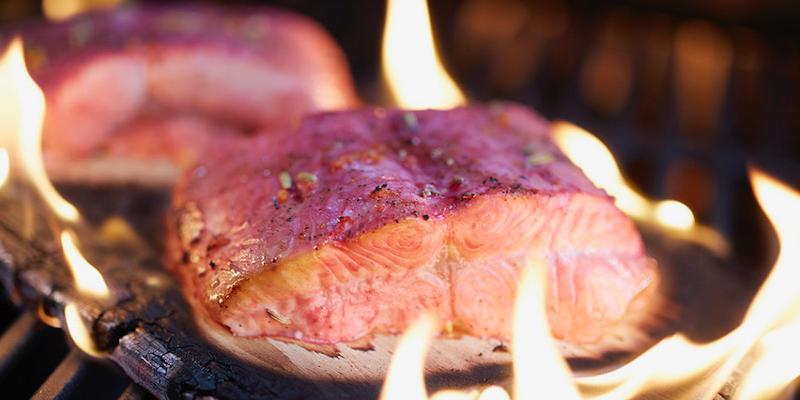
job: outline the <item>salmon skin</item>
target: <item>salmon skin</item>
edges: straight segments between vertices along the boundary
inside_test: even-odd
[[[296,127],[220,151],[188,171],[175,188],[169,238],[174,269],[188,292],[205,313],[237,335],[252,337],[284,337],[317,344],[352,342],[376,333],[399,333],[424,311],[433,313],[457,331],[485,338],[509,339],[515,288],[521,269],[533,262],[548,269],[547,311],[554,335],[565,342],[588,343],[598,340],[630,311],[646,303],[657,281],[657,265],[645,254],[640,236],[633,223],[613,205],[613,199],[592,184],[553,144],[549,123],[521,105],[496,103],[441,111],[406,111],[375,108],[318,114],[305,119]]]
[[[358,102],[345,58],[333,39],[313,20],[290,12],[260,7],[240,8],[205,5],[152,6],[124,6],[114,10],[87,14],[59,23],[36,23],[19,28],[25,42],[27,62],[34,80],[41,85],[48,101],[43,134],[43,146],[51,175],[58,179],[71,172],[86,172],[83,165],[73,168],[77,162],[101,158],[113,161],[118,169],[126,167],[124,161],[139,160],[150,169],[154,160],[166,161],[169,166],[189,166],[218,142],[231,140],[231,134],[246,134],[293,122],[310,111],[351,107]]]

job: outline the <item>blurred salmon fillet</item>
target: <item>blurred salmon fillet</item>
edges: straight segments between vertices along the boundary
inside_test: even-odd
[[[110,11],[85,15],[60,23],[39,23],[21,29],[26,47],[26,55],[32,75],[45,92],[48,105],[42,140],[49,172],[57,180],[88,179],[109,180],[130,179],[162,183],[172,183],[182,167],[189,165],[222,142],[233,141],[256,131],[293,123],[300,117],[312,111],[348,108],[358,103],[344,56],[332,38],[315,22],[303,16],[268,8],[247,8],[183,5],[179,6],[124,7]]]

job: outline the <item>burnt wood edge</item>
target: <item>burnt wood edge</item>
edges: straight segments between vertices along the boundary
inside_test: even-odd
[[[223,398],[340,398],[362,393],[366,398],[376,394],[379,388],[372,383],[313,382],[268,371],[248,364],[210,346],[201,339],[186,303],[169,276],[165,274],[154,257],[131,257],[122,263],[101,247],[83,246],[84,255],[90,260],[116,259],[96,263],[116,297],[114,302],[105,305],[74,292],[71,276],[54,239],[42,225],[46,223],[46,210],[41,203],[23,203],[7,198],[0,198],[0,279],[14,301],[32,307],[43,304],[47,312],[63,321],[63,308],[68,303],[75,303],[92,333],[97,347],[103,351],[135,381],[159,398],[194,398],[208,396]],[[36,212],[35,229],[22,229],[24,207],[32,207]],[[34,236],[26,237],[29,231],[34,232]],[[151,284],[155,276],[159,284]]]

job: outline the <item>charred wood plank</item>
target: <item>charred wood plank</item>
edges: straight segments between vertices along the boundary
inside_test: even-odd
[[[396,341],[393,337],[376,337],[368,351],[339,346],[326,354],[285,342],[236,338],[217,325],[195,317],[190,306],[161,262],[159,245],[164,201],[169,197],[162,192],[148,193],[134,187],[102,190],[73,187],[61,188],[79,207],[86,218],[78,229],[84,256],[101,271],[114,295],[113,302],[101,302],[77,293],[56,239],[60,227],[34,195],[20,202],[18,188],[0,190],[0,279],[16,301],[31,305],[44,304],[45,311],[62,319],[64,304],[74,303],[90,328],[96,344],[137,383],[159,398],[192,398],[211,396],[222,398],[376,398]],[[661,262],[665,280],[662,291],[672,308],[667,318],[647,335],[654,340],[679,330],[703,340],[720,336],[739,321],[757,286],[750,278],[730,268],[730,263],[695,245],[688,244],[656,232],[644,232],[650,253]],[[501,343],[466,338],[436,340],[430,350],[425,372],[428,389],[510,383],[510,354],[492,350]],[[102,223],[108,216],[122,216],[145,239],[109,244],[102,235]],[[570,361],[575,368],[593,368],[630,357],[635,353],[622,351],[600,359],[576,357]]]

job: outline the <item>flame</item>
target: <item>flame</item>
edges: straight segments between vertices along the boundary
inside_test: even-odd
[[[800,240],[800,193],[759,171],[751,169],[750,176],[757,199],[776,231],[780,242],[780,253],[771,272],[749,308],[741,325],[722,338],[707,344],[694,343],[681,333],[665,339],[643,354],[619,368],[602,374],[572,378],[570,371],[551,339],[543,304],[543,279],[533,272],[544,273],[544,268],[536,263],[524,271],[520,280],[514,319],[514,399],[525,399],[537,397],[567,399],[624,399],[636,397],[646,391],[682,388],[679,394],[672,393],[669,398],[696,399],[711,398],[721,388],[748,353],[755,350],[755,358],[737,393],[737,399],[773,398],[800,375],[800,368],[796,361],[800,356],[800,349],[795,342],[800,333],[800,293],[795,289],[800,277],[800,249],[796,245]],[[422,319],[408,330],[394,356],[381,398],[426,399],[422,372],[426,347],[436,329],[434,321]],[[500,387],[490,387],[480,392],[452,390],[438,392],[431,398],[439,400],[477,399],[508,399],[508,393]],[[676,227],[689,226],[686,210],[674,203],[661,203],[660,215],[674,214],[682,217],[671,217]]]
[[[61,234],[61,242],[64,256],[71,271],[77,288],[80,292],[98,298],[108,298],[110,293],[105,281],[103,277],[97,269],[83,257],[75,243],[74,234],[69,230],[64,230]]]
[[[430,398],[430,400],[473,400],[480,399],[480,393],[476,390],[463,391],[457,390],[442,390],[433,394]],[[506,392],[503,390],[504,394]]]
[[[68,332],[73,341],[83,352],[92,356],[98,357],[102,355],[95,345],[90,333],[86,326],[84,321],[77,307],[72,303],[68,303],[64,309],[65,324]]]
[[[426,0],[388,0],[387,13],[383,41],[382,58],[383,74],[396,101],[400,106],[407,108],[450,108],[464,103],[465,97],[444,68],[436,53]]]
[[[800,277],[800,249],[796,245],[800,240],[800,193],[759,171],[751,169],[750,177],[757,199],[777,233],[781,247],[774,267],[755,297],[741,325],[723,338],[705,345],[693,343],[680,334],[663,341],[633,361],[609,373],[576,379],[584,392],[600,394],[587,398],[619,399],[632,397],[646,387],[664,387],[686,381],[712,368],[712,373],[703,377],[704,383],[684,392],[685,398],[707,398],[718,390],[756,343],[767,341],[764,350],[753,368],[753,375],[744,379],[744,386],[749,398],[756,398],[767,392],[784,387],[798,374],[798,366],[782,370],[781,374],[774,374],[778,360],[787,360],[790,355],[785,349],[795,346],[795,339],[800,332],[800,293],[795,289]],[[782,343],[778,347],[783,354],[778,355],[773,352],[775,342]],[[776,327],[780,328],[766,334]]]
[[[524,269],[519,283],[515,309],[513,331],[514,399],[531,399],[539,397],[566,400],[580,398],[576,388],[572,382],[571,373],[565,361],[556,347],[552,337],[544,306],[545,292],[544,287],[546,267],[543,263],[534,262],[532,267]]]
[[[478,400],[510,400],[510,397],[506,391],[502,388],[498,386],[490,386],[481,391],[478,397]]]
[[[616,206],[627,214],[638,219],[645,219],[649,217],[651,205],[649,201],[630,187],[623,177],[614,157],[608,148],[597,137],[582,129],[569,123],[560,121],[555,123],[553,129],[555,142],[570,160],[581,168],[590,181],[616,198]]]
[[[0,189],[4,186],[8,178],[10,171],[10,161],[8,152],[6,148],[0,148]]]
[[[56,21],[67,19],[83,12],[95,9],[111,8],[121,3],[123,0],[42,0],[42,10],[44,14],[48,19]]]
[[[689,231],[695,226],[695,220],[692,211],[683,203],[673,200],[665,200],[656,203],[653,210],[655,220],[662,225],[678,230]]]
[[[568,122],[557,121],[553,129],[555,142],[572,162],[581,168],[590,181],[614,197],[616,206],[625,213],[638,221],[645,223],[652,223],[667,229],[685,239],[699,243],[720,254],[725,254],[729,251],[727,241],[716,230],[696,223],[693,213],[686,205],[674,200],[653,201],[639,194],[624,178],[614,157],[606,145],[592,134]]]
[[[56,316],[52,315],[45,307],[44,302],[40,302],[37,307],[37,315],[42,322],[51,327],[57,328],[61,328],[62,324],[61,320]]]
[[[544,306],[545,293],[543,285],[546,266],[534,259],[531,266],[522,271],[515,308],[513,332],[514,389],[514,399],[527,399],[543,395],[547,398],[568,400],[580,398],[576,386],[572,383],[571,372],[556,346],[551,334]],[[435,319],[426,315],[409,327],[395,351],[383,388],[381,396],[381,400],[400,399],[427,399],[423,371],[426,349],[438,326]],[[506,400],[511,398],[504,388],[497,386],[489,386],[482,390],[445,390],[437,392],[430,397],[433,400]]]
[[[438,327],[437,321],[431,315],[424,315],[408,328],[395,350],[381,393],[381,400],[394,400],[427,399],[427,394],[423,374],[423,370],[426,352],[429,343],[436,332]]]
[[[800,375],[800,347],[795,343],[800,335],[800,318],[796,318],[791,323],[766,335],[760,342],[757,354],[739,387],[734,398],[743,400],[756,399],[767,399],[778,398],[788,385]]]
[[[73,223],[79,219],[78,211],[74,206],[62,198],[55,189],[46,174],[42,158],[41,141],[42,126],[45,113],[45,101],[44,94],[28,73],[25,65],[22,41],[16,36],[0,60],[0,87],[4,88],[1,92],[0,107],[6,109],[17,110],[16,141],[17,150],[24,172],[54,212],[63,220]]]

